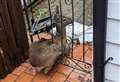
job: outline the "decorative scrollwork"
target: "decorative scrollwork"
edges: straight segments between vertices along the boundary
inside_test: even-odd
[[[91,65],[89,65],[85,64],[84,67],[89,70],[90,69],[92,68]]]
[[[70,59],[69,61],[66,57],[63,61],[63,64],[68,65],[70,65]]]
[[[67,5],[71,5],[72,4],[72,0],[65,0],[65,4]]]
[[[70,63],[69,59],[65,58],[63,59],[61,61],[61,59],[58,61],[56,62],[58,63],[66,65],[70,65]]]

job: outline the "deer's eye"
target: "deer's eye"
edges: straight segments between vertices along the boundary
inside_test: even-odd
[[[63,21],[66,21],[65,17],[64,19],[63,17]]]

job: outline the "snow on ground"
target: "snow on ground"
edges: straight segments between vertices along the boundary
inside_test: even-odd
[[[76,22],[74,22],[74,40],[77,39],[79,39],[80,43],[84,42],[83,41],[83,24]],[[93,26],[89,26],[85,25],[85,42],[92,42],[93,40]],[[65,27],[66,29],[66,38],[69,39],[67,38],[72,39],[72,27],[73,29],[72,24],[70,24]],[[56,28],[53,28],[53,34],[56,35]]]

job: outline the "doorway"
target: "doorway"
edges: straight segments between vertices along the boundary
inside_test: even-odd
[[[55,37],[57,35],[57,31],[61,36],[61,43],[62,55],[64,52],[64,43],[63,38],[66,38],[68,42],[72,43],[71,44],[71,48],[69,56],[63,56],[65,57],[63,61],[60,63],[71,68],[73,68],[73,72],[74,70],[78,70],[82,72],[83,74],[82,76],[76,77],[77,79],[82,80],[80,79],[84,80],[86,76],[87,77],[89,78],[85,81],[92,81],[93,75],[93,34],[93,1],[91,0],[75,0],[77,1],[69,0],[49,0],[39,1],[35,0],[35,1],[30,0],[24,1],[26,0],[22,0],[22,2],[21,2],[23,6],[24,14],[26,21],[30,44],[33,43],[35,42],[33,41],[38,41],[42,39],[40,38],[47,37],[45,38],[49,39],[49,36],[46,35],[49,35],[44,33],[48,32],[52,33]],[[53,36],[51,36],[52,41],[53,40]],[[65,28],[65,32],[64,34],[64,30]],[[68,78],[70,76],[69,74]],[[66,79],[65,81],[67,81]],[[61,29],[63,30],[60,30]]]

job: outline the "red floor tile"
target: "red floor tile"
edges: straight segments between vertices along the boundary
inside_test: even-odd
[[[88,75],[90,74],[79,70],[74,69],[74,72],[79,73],[79,76],[83,77],[83,78],[87,76]]]
[[[67,80],[71,82],[75,82],[73,81],[77,82],[80,82],[78,78],[80,74],[77,72],[72,72],[68,79]]]
[[[67,66],[60,64],[57,66],[57,72],[64,74],[66,76],[70,74],[73,69]]]
[[[22,73],[18,78],[16,81],[17,82],[31,82],[34,76],[30,75],[26,73]]]
[[[89,74],[78,70],[74,70],[71,74],[68,79],[68,81],[73,82],[83,82],[88,78],[86,76]],[[86,78],[86,79],[85,80],[85,78]]]
[[[49,76],[53,76],[57,71],[57,66],[54,66],[50,71],[48,74]]]
[[[85,78],[84,80],[87,82],[92,82],[92,74],[88,74]]]
[[[8,74],[5,79],[1,80],[1,82],[15,82],[15,81],[17,78],[17,76],[12,74]]]
[[[20,66],[16,68],[12,73],[13,74],[18,75],[18,76],[22,74],[27,68],[23,67],[24,66]]]
[[[68,58],[67,58],[67,61],[64,64],[70,66],[70,67],[75,67],[77,65],[74,62],[78,63],[78,61],[72,59],[72,60]],[[73,60],[73,61],[72,60]],[[73,62],[74,61],[74,62]]]
[[[66,80],[67,76],[64,75],[64,74],[56,72],[49,82],[64,82]]]
[[[93,63],[93,59],[86,56],[85,57],[85,62],[91,64]],[[83,61],[83,58],[80,59]]]
[[[81,82],[79,80],[70,78],[66,81],[71,82]]]
[[[39,40],[40,37],[40,39],[43,38],[47,39],[51,39],[51,35],[50,35],[47,33],[40,33],[39,35],[39,39],[38,36],[36,35],[33,36],[33,41],[38,41]]]
[[[20,65],[27,68],[31,67],[31,64],[27,63],[23,63]]]
[[[83,51],[82,49],[82,45],[77,45],[73,50],[73,57],[77,59],[81,59]]]
[[[85,49],[86,47],[86,54],[85,52],[86,57],[90,58],[91,60],[93,57],[93,52],[91,51],[93,51],[91,47],[91,46],[86,45]]]
[[[33,82],[48,82],[49,79],[50,81],[51,77],[50,75],[46,75],[42,73],[37,73],[37,74],[33,80]]]

